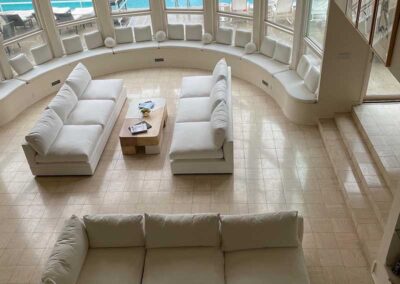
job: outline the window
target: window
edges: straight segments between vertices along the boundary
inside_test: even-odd
[[[311,0],[310,4],[310,8],[308,16],[307,31],[307,37],[323,51],[324,46],[326,27],[327,16],[328,4],[328,0]]]
[[[143,26],[152,25],[150,13],[150,4],[149,0],[109,0],[113,17],[113,22],[115,27],[128,27]]]
[[[233,28],[234,30],[239,29],[241,30],[252,31],[253,25],[253,21],[245,18],[237,17],[231,17],[223,15],[225,16],[219,16],[219,27],[229,28]]]
[[[95,13],[92,0],[51,0],[51,4],[53,11],[54,17],[57,25],[63,24],[68,22],[79,21],[95,17]]]
[[[296,0],[278,0],[274,1],[266,1],[266,21],[282,27],[286,28],[290,30],[294,30],[294,23],[296,7]]]
[[[358,7],[359,3],[359,0],[349,0],[347,3],[346,14],[347,16],[351,21],[354,25],[356,23]]]
[[[217,15],[218,13],[218,27],[224,27],[233,28],[234,30],[238,29],[243,30],[252,31],[253,27],[253,0],[217,0],[218,8]]]
[[[218,0],[218,12],[240,14],[252,16],[253,14],[253,0]]]
[[[44,43],[46,41],[44,41],[42,33],[35,33],[34,35],[27,37],[21,38],[21,39],[5,45],[5,51],[9,58],[15,57],[17,55],[21,53],[23,53],[31,60],[32,64],[34,61],[30,51],[31,48],[38,46]]]
[[[204,5],[203,4],[203,0],[165,0],[165,8],[168,9],[172,10],[175,9],[194,10],[203,10]]]
[[[204,24],[204,5],[203,0],[166,0],[164,1],[166,12],[166,18],[168,24]]]
[[[266,24],[265,31],[266,34],[271,37],[281,42],[285,43],[290,46],[293,46],[293,33],[291,33],[285,30]]]
[[[113,18],[114,26],[117,27],[128,27],[143,26],[152,25],[151,19],[151,15],[135,15],[129,16],[131,15],[125,16],[114,16]]]
[[[204,22],[204,18],[203,14],[178,14],[168,13],[167,18],[169,24],[202,24],[202,26]]]
[[[371,32],[373,17],[375,2],[375,0],[361,0],[361,4],[360,9],[358,23],[358,29],[364,36],[367,41],[369,41],[370,36]]]
[[[125,13],[142,11],[146,11],[150,10],[150,5],[149,0],[109,0],[110,5],[112,13]]]

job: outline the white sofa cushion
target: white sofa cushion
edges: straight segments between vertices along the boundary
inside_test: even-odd
[[[300,78],[304,79],[306,75],[309,71],[311,67],[311,63],[309,59],[306,55],[303,55],[299,61],[298,65],[296,69],[297,73],[298,74]]]
[[[288,70],[289,70],[289,66],[285,64],[284,64],[262,54],[252,54],[250,55],[245,55],[242,59],[242,60],[250,62],[259,66],[270,74],[272,75],[273,74]]]
[[[222,27],[218,29],[216,35],[216,42],[219,43],[227,45],[231,45],[232,44],[233,30],[234,29],[228,28],[222,28]]]
[[[304,81],[299,76],[295,70],[289,70],[275,74],[274,73],[274,77],[280,82],[282,86],[289,95],[294,98],[300,101],[307,103],[314,103],[316,100],[316,95],[309,90],[304,83]]]
[[[88,86],[85,91],[80,98],[82,100],[110,100],[117,101],[122,92],[123,86],[123,79],[108,79],[106,80],[91,80]]]
[[[168,38],[174,40],[183,40],[184,38],[184,25],[182,24],[168,24],[167,31],[168,29]]]
[[[83,46],[79,35],[72,35],[74,36],[67,37],[63,39],[62,40],[65,52],[68,55],[83,51]]]
[[[209,97],[213,86],[214,86],[214,81],[213,76],[188,76],[182,78],[181,91],[180,96],[181,98],[204,97]]]
[[[176,122],[189,122],[210,121],[211,113],[210,98],[206,97],[199,97],[197,98],[183,98],[179,100],[179,105],[177,111],[176,118]]]
[[[171,215],[165,214],[161,215],[157,214],[145,214],[145,222],[146,248],[187,247],[198,247],[219,246],[220,242],[219,229],[219,214],[175,214]]]
[[[249,31],[240,30],[236,30],[235,35],[235,46],[240,47],[245,47],[247,43],[251,42],[252,33]]]
[[[121,27],[115,28],[116,41],[118,44],[131,43],[133,42],[133,32],[131,27],[129,26],[127,27]]]
[[[138,26],[134,27],[135,41],[138,42],[148,41],[152,41],[152,34],[151,27],[148,25],[144,26]]]
[[[56,95],[50,102],[48,106],[48,108],[53,109],[61,119],[64,122],[75,107],[78,102],[78,99],[73,90],[66,84],[64,84]]]
[[[32,64],[29,60],[24,53],[22,53],[8,60],[11,66],[19,76],[33,69],[33,65]]]
[[[93,125],[98,124],[104,127],[107,123],[115,107],[115,103],[111,100],[79,100],[75,108],[70,114],[64,124],[67,125]]]
[[[87,33],[84,34],[84,38],[88,49],[94,49],[103,46],[104,44],[101,33],[97,30],[95,31],[94,31]]]
[[[36,65],[40,65],[51,60],[53,57],[52,53],[49,46],[46,44],[42,44],[42,45],[35,47],[31,48],[30,51],[33,57],[36,64]]]
[[[146,256],[142,284],[176,284],[180,283],[201,284],[224,284],[224,258],[222,252],[217,248],[161,248],[157,249],[148,249]]]
[[[186,24],[185,27],[186,40],[193,41],[200,41],[202,40],[202,36],[203,28],[201,24]]]
[[[264,54],[264,55],[269,57],[273,57],[275,51],[276,45],[276,40],[270,37],[266,36],[263,39],[260,49],[260,53]]]
[[[223,158],[223,150],[215,144],[213,133],[210,122],[187,122],[185,123],[176,123],[175,125],[171,147],[170,152],[170,159],[219,159]]]
[[[87,254],[88,248],[88,242],[84,226],[83,225],[79,218],[73,215],[70,219],[67,220],[56,242],[42,275],[42,283],[55,283],[59,284],[66,283],[76,283]]]
[[[82,63],[78,63],[70,74],[67,78],[65,82],[67,84],[71,87],[79,99],[81,96],[85,91],[92,79],[90,74],[86,67]]]
[[[226,134],[228,130],[229,124],[229,117],[228,108],[225,102],[226,101],[220,101],[220,102],[213,111],[211,115],[211,126],[213,133],[214,142],[217,148],[221,148],[225,140]]]
[[[52,109],[48,109],[43,112],[41,116],[29,133],[29,134],[25,136],[25,139],[34,150],[41,155],[45,155],[49,150],[63,126],[63,123],[60,117]]]
[[[309,70],[304,79],[304,83],[307,88],[313,93],[315,93],[317,90],[319,85],[320,75],[320,71],[314,66],[312,66]]]
[[[310,283],[308,276],[303,253],[301,248],[274,248],[270,249],[264,249],[250,250],[231,252],[225,252],[225,275],[227,284],[308,284]]]
[[[86,229],[89,241],[90,248],[101,248],[124,247],[129,247],[144,246],[143,217],[143,215],[132,215],[112,214],[107,215],[97,214],[95,215],[85,215],[83,219]]]
[[[212,77],[213,75],[213,85],[215,85],[216,84],[218,80],[224,79],[227,80],[228,76],[228,67],[225,58],[223,58],[218,61],[213,70]]]
[[[89,249],[87,256],[79,277],[77,284],[108,284],[112,283],[125,284],[140,284],[142,276],[145,256],[145,249],[140,247],[135,248],[103,248]]]
[[[298,228],[298,214],[295,210],[290,212],[285,212],[243,215],[230,215],[221,216],[221,226],[222,248],[225,251],[232,251],[253,249],[285,247],[296,247],[299,245]]]
[[[213,111],[218,105],[221,101],[227,102],[227,94],[228,90],[226,80],[219,80],[214,86],[211,91],[210,96],[209,105],[210,103],[210,110]]]
[[[292,50],[290,46],[280,42],[276,42],[276,45],[273,56],[273,59],[285,64],[289,64],[290,62],[291,56],[291,52]]]
[[[41,163],[57,163],[80,162],[88,162],[97,144],[102,132],[102,127],[99,125],[64,125],[46,155],[42,155],[40,154],[36,156],[36,162]]]

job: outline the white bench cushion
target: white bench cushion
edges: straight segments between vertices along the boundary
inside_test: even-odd
[[[174,40],[183,40],[184,38],[184,25],[182,24],[168,24],[167,28],[168,32],[168,38]]]
[[[64,84],[56,95],[50,102],[48,106],[48,108],[53,109],[61,119],[64,122],[75,107],[78,103],[78,99],[73,90],[66,84]]]
[[[95,125],[97,124],[103,127],[107,124],[109,118],[115,107],[115,103],[111,100],[80,100],[65,122],[65,125]]]
[[[26,56],[26,55],[22,53],[8,60],[11,66],[19,76],[33,69],[33,65],[32,64]]]
[[[126,284],[140,284],[141,282],[143,268],[145,255],[145,250],[142,246],[137,248],[105,248],[89,249],[87,256],[79,277],[77,284],[107,284],[111,283]]]
[[[292,50],[290,46],[280,42],[276,42],[276,45],[273,56],[273,59],[278,61],[284,64],[288,64],[290,63],[291,55]]]
[[[304,81],[305,85],[309,91],[310,90],[313,94],[314,93],[316,92],[319,85],[320,75],[320,71],[314,66],[312,66],[309,70],[307,74],[305,76]]]
[[[232,44],[233,30],[234,29],[228,28],[222,28],[222,27],[218,29],[216,35],[216,42],[221,44],[230,45]]]
[[[296,69],[297,73],[298,74],[300,78],[304,79],[306,75],[309,71],[311,67],[311,63],[309,58],[307,55],[303,55],[300,60],[298,64]]]
[[[137,42],[148,41],[152,41],[152,35],[151,28],[148,24],[147,26],[138,26],[134,27],[135,41]]]
[[[296,71],[292,70],[281,72],[274,75],[274,76],[279,82],[283,87],[288,94],[295,99],[301,101],[305,103],[314,103],[316,100],[316,95],[309,90],[304,83],[304,82],[299,76]]]
[[[83,46],[79,35],[75,35],[62,39],[62,40],[65,52],[68,55],[83,51]]]
[[[108,79],[106,80],[91,80],[87,88],[83,94],[80,98],[82,100],[110,100],[117,101],[119,96],[120,96],[122,91],[123,85],[123,79]]]
[[[36,64],[36,65],[40,65],[51,60],[53,58],[52,53],[49,46],[46,44],[42,44],[42,45],[32,48],[30,51],[33,57]]]
[[[261,53],[266,56],[271,57],[273,57],[276,45],[276,40],[271,38],[272,37],[265,36],[263,39],[260,49],[260,53]]]
[[[244,60],[257,65],[272,75],[273,74],[288,70],[289,70],[289,65],[284,64],[273,59],[263,55],[264,54],[253,54],[249,55],[245,55],[242,60]]]
[[[118,43],[116,44],[131,43],[133,42],[133,32],[131,27],[129,26],[127,27],[121,27],[115,28],[116,41]]]
[[[237,30],[235,34],[235,46],[239,47],[243,47],[244,48],[246,44],[250,42],[251,40],[252,34],[250,31],[238,30]]]
[[[79,99],[88,86],[91,80],[92,80],[91,75],[87,69],[82,63],[78,63],[73,70],[69,75],[66,80],[65,83],[69,85],[73,90],[77,96]]]
[[[201,284],[224,284],[224,258],[222,252],[217,248],[161,248],[157,249],[147,249],[143,279],[142,284],[176,284],[180,283]]]
[[[78,162],[88,162],[92,153],[98,142],[98,140],[102,132],[102,127],[99,125],[64,125],[46,155],[36,155],[36,162],[41,163],[55,163]]]
[[[201,24],[186,24],[185,26],[186,40],[191,41],[201,41],[202,39],[202,34],[203,28]]]
[[[179,100],[179,104],[178,106],[176,118],[176,122],[193,122],[206,121],[210,121],[211,115],[210,97],[199,97],[197,98],[183,98]]]
[[[265,249],[249,250],[225,253],[225,275],[227,284],[246,284],[250,283],[255,284],[310,284],[305,264],[303,253],[301,248],[273,248],[271,249]]]
[[[87,33],[84,34],[84,38],[88,49],[94,49],[103,46],[104,44],[101,33],[97,30],[95,31],[94,31]]]
[[[189,122],[185,123],[176,123],[174,131],[170,154],[170,159],[218,159],[223,158],[223,154],[222,149],[215,144],[213,133],[210,122]]]
[[[182,78],[181,91],[180,97],[182,98],[203,97],[209,97],[214,84],[213,76],[188,76]]]

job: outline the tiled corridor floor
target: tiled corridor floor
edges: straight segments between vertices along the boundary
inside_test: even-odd
[[[204,74],[200,70],[177,69],[148,69],[114,74],[105,78],[123,78],[130,97],[163,97],[167,98],[170,117],[166,129],[167,135],[160,155],[152,156],[141,155],[125,157],[121,154],[118,135],[127,103],[116,125],[94,176],[90,177],[49,177],[35,178],[31,175],[20,144],[26,134],[50,99],[46,98],[27,110],[15,120],[0,129],[0,283],[38,283],[41,267],[46,260],[65,218],[73,214],[150,212],[168,213],[217,212],[224,214],[232,214],[289,210],[298,210],[305,218],[305,231],[303,243],[307,265],[312,283],[355,283],[359,284],[370,283],[367,263],[363,255],[334,172],[316,126],[299,126],[288,121],[273,100],[260,90],[239,79],[233,79],[235,156],[235,170],[234,175],[171,176],[167,154],[170,145],[177,99],[182,76]]]

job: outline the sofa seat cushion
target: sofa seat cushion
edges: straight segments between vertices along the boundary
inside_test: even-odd
[[[141,282],[145,253],[144,247],[137,247],[135,248],[103,248],[89,249],[86,259],[77,282],[79,284],[107,284],[112,283],[125,284],[140,284]]]
[[[191,122],[210,121],[211,115],[210,97],[199,97],[197,98],[186,98],[180,99],[176,118],[176,122]]]
[[[316,102],[316,95],[309,90],[304,83],[302,79],[297,73],[296,71],[292,70],[287,71],[283,72],[273,75],[280,83],[289,95],[295,99],[302,102],[307,103],[312,103]]]
[[[88,162],[92,153],[96,146],[102,132],[102,127],[99,125],[64,125],[46,155],[36,155],[36,162],[41,163],[49,163],[82,162]]]
[[[217,248],[159,248],[155,249],[147,249],[143,279],[142,284],[175,284],[180,283],[203,284],[221,284],[225,283],[224,278],[224,259],[222,251]]]
[[[170,159],[219,159],[223,158],[223,153],[222,149],[217,147],[215,143],[213,133],[210,122],[187,122],[185,123],[176,123],[173,136],[170,154]]]
[[[110,100],[117,101],[122,90],[123,86],[123,79],[108,79],[106,80],[92,80],[83,94],[80,98],[82,100]]]
[[[107,124],[108,120],[111,115],[112,111],[114,110],[115,104],[112,100],[80,100],[65,122],[66,125],[95,125],[97,124],[103,127]]]
[[[229,252],[225,252],[225,275],[227,284],[245,284],[249,283],[256,284],[310,284],[305,264],[303,253],[301,248],[270,248],[268,249],[260,249]]]
[[[244,60],[257,65],[266,71],[270,74],[273,74],[289,70],[289,66],[277,61],[262,54],[253,54],[249,55],[245,55],[242,60]]]
[[[199,97],[209,97],[214,83],[213,78],[212,76],[189,76],[187,77],[183,77],[181,87],[181,93],[180,97],[182,98]]]
[[[218,43],[210,43],[212,44],[205,45],[203,49],[206,51],[210,51],[222,53],[224,55],[231,55],[231,56],[240,58],[245,54],[244,52],[244,48],[230,45],[226,45]]]

